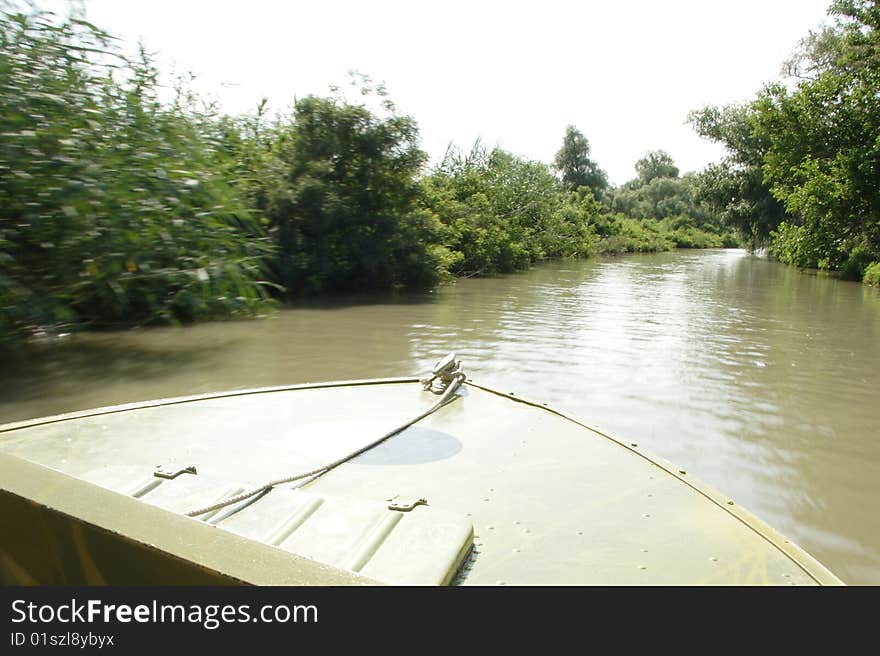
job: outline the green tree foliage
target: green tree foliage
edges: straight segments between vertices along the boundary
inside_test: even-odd
[[[695,248],[738,245],[735,237],[724,230],[716,213],[698,196],[696,188],[697,177],[690,173],[679,177],[679,170],[671,157],[665,151],[659,150],[648,153],[634,164],[637,177],[610,191],[610,204],[612,212],[637,221],[645,219],[664,220],[663,225],[657,225],[646,231],[630,226],[625,228],[631,236],[642,235],[634,241],[622,242],[632,245],[623,250],[650,250],[663,243],[658,240],[658,235],[679,247]],[[621,229],[630,224],[620,224]]]
[[[768,244],[771,252],[784,262],[800,266],[839,270],[844,277],[858,278],[866,274],[872,262],[880,261],[880,34],[880,3],[876,0],[834,0],[829,11],[836,23],[808,35],[784,68],[789,83],[768,85],[751,104],[721,109],[711,107],[692,113],[689,119],[700,134],[727,145],[728,158],[702,172],[696,181],[699,195],[720,210],[724,219],[758,244]]]
[[[280,126],[263,188],[266,215],[280,250],[277,266],[278,280],[293,293],[377,289],[395,286],[431,286],[440,279],[450,255],[438,246],[442,227],[433,215],[420,208],[421,188],[416,179],[427,157],[418,147],[418,130],[414,119],[394,113],[391,103],[385,103],[386,115],[378,115],[363,104],[353,104],[339,97],[325,98],[310,96],[297,101],[292,122]]]
[[[868,265],[865,269],[863,277],[863,282],[868,285],[875,286],[880,286],[880,261]]]
[[[700,204],[695,195],[693,173],[683,177],[657,177],[644,184],[640,178],[629,181],[611,192],[611,207],[612,211],[621,213],[631,218],[647,218],[660,219],[678,216],[688,216],[698,225],[706,225],[711,223],[713,218],[710,212]]]
[[[668,178],[678,178],[679,174],[679,170],[671,156],[663,150],[650,151],[636,162],[635,167],[639,181],[645,186],[655,179]]]
[[[608,187],[607,174],[590,158],[591,148],[587,139],[576,127],[570,125],[566,129],[561,149],[556,154],[554,163],[556,170],[561,173],[563,186],[570,191],[575,191],[581,187],[588,187],[597,198],[601,198],[602,194]]]
[[[777,84],[765,90],[755,103],[755,132],[769,144],[764,160],[764,173],[774,195],[783,202],[790,217],[774,234],[772,250],[784,261],[803,266],[845,270],[846,275],[862,274],[870,261],[880,259],[880,71],[880,6],[873,0],[835,1],[830,9],[837,20],[835,27],[819,39],[807,40],[797,60],[801,74],[793,90]]]
[[[785,77],[801,79],[814,79],[824,71],[829,69],[839,63],[843,45],[842,33],[834,26],[824,26],[820,31],[811,31],[800,43],[798,48],[789,59],[783,64],[783,73]]]
[[[170,108],[158,102],[156,72],[145,52],[135,62],[124,59],[101,30],[75,17],[60,21],[45,13],[24,14],[5,9],[0,18],[0,309],[0,336],[17,337],[44,326],[95,326],[192,320],[199,317],[249,313],[259,308],[265,297],[260,266],[269,248],[244,201],[218,172],[225,164],[210,129],[214,118],[195,106],[193,97],[181,89]]]
[[[611,214],[586,185],[575,191],[562,190],[547,165],[522,159],[500,149],[485,149],[477,143],[467,155],[451,148],[443,161],[425,181],[426,197],[430,208],[447,228],[443,242],[458,258],[452,269],[458,275],[483,275],[518,270],[546,257],[567,256],[587,256],[595,252],[610,254],[663,251],[677,247],[702,248],[732,245],[724,236],[699,228],[689,216],[659,219]],[[646,187],[664,180],[656,178]]]
[[[444,159],[424,183],[427,206],[439,217],[446,229],[444,239],[450,250],[457,255],[452,270],[459,275],[490,274],[517,270],[546,257],[587,255],[592,252],[594,235],[589,228],[589,218],[600,209],[588,190],[578,193],[564,193],[559,190],[557,179],[545,164],[524,160],[498,148],[489,150],[477,143],[467,155],[450,147]]]
[[[604,254],[616,254],[667,251],[676,248],[716,248],[737,246],[736,241],[729,235],[697,227],[689,217],[681,216],[662,219],[634,219],[621,214],[604,213],[597,218],[593,227],[601,237],[597,245],[597,252]]]
[[[710,207],[724,224],[734,229],[754,248],[766,244],[772,232],[784,218],[784,207],[771,192],[764,180],[763,162],[770,143],[755,131],[754,112],[750,105],[741,106],[708,107],[689,113],[688,121],[700,135],[724,145],[728,153],[720,163],[708,166],[693,179],[694,198]]]

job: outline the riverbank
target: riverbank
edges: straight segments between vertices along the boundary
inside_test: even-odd
[[[736,247],[732,236],[707,233],[691,227],[673,227],[670,222],[647,220],[639,221],[618,217],[620,232],[597,237],[594,248],[590,254],[574,258],[555,257],[528,264],[528,268],[548,262],[618,256],[627,254],[667,252],[679,249],[692,250]],[[88,332],[104,333],[111,331],[162,325],[184,325],[184,322],[165,321],[128,324],[122,323],[94,328],[68,323],[61,323],[50,325],[32,325],[23,330],[19,329],[15,335],[0,336],[0,352],[7,358],[25,358],[30,350],[48,347],[73,335]],[[259,306],[259,310],[243,316],[237,314],[213,316],[201,321],[226,321],[245,318],[258,320],[268,318],[286,304],[296,304],[305,300],[311,303],[324,301],[330,303],[339,298],[341,293],[327,293],[319,295],[312,294],[295,299],[287,298],[284,304],[267,300]],[[441,287],[468,278],[501,275],[497,273],[489,274],[477,273],[445,276],[437,285]],[[360,299],[366,302],[377,290],[360,292],[353,295],[349,292],[345,295],[356,302]]]

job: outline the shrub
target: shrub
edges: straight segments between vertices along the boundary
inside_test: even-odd
[[[59,23],[49,15],[4,12],[0,18],[0,217],[0,330],[10,339],[25,337],[39,327],[97,327],[179,321],[252,313],[266,301],[263,262],[270,249],[258,222],[233,185],[216,172],[224,168],[210,128],[214,117],[196,110],[195,99],[181,87],[169,107],[157,101],[157,74],[146,54],[131,62],[112,47],[106,34],[75,17]]]
[[[878,255],[865,245],[857,245],[850,253],[847,259],[841,267],[841,278],[845,280],[850,280],[857,281],[862,280],[868,267],[878,259]]]
[[[863,278],[863,283],[869,285],[876,286],[880,286],[880,261],[871,264],[866,267]]]

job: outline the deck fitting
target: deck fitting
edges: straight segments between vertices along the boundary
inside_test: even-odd
[[[191,465],[191,466],[182,467],[178,465],[166,463],[164,464],[157,465],[154,471],[154,476],[160,478],[172,480],[182,474],[186,473],[195,475],[197,474],[196,467]]]

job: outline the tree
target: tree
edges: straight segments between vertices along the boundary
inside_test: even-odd
[[[835,0],[829,10],[836,23],[806,37],[784,68],[790,83],[768,85],[751,104],[721,109],[710,107],[691,114],[689,119],[700,134],[726,144],[729,155],[719,164],[708,167],[696,181],[701,196],[721,209],[724,217],[757,243],[764,243],[784,262],[803,266],[842,270],[846,277],[861,277],[880,258],[880,109],[880,3],[876,0]]]
[[[566,189],[574,191],[581,187],[589,187],[598,198],[609,187],[606,173],[590,158],[591,148],[587,139],[576,127],[569,125],[566,129],[562,147],[556,154],[554,162],[556,170],[561,173],[563,185]]]
[[[612,192],[611,209],[615,212],[619,212],[631,218],[642,218],[661,219],[677,216],[686,216],[692,219],[696,225],[704,225],[712,222],[714,215],[695,199],[694,190],[694,176],[690,173],[685,177],[656,177],[645,183],[639,178],[629,181]]]
[[[396,114],[391,103],[383,103],[385,114],[375,113],[363,104],[353,104],[341,98],[308,96],[296,102],[292,122],[279,128],[275,158],[266,181],[266,212],[281,253],[276,267],[279,279],[292,293],[376,289],[398,286],[431,286],[442,273],[442,250],[437,247],[439,224],[431,214],[418,208],[421,189],[417,179],[427,156],[418,146],[418,124],[410,117]]]
[[[800,77],[793,90],[779,84],[767,88],[754,104],[754,131],[767,145],[763,171],[773,193],[784,204],[790,216],[784,229],[777,232],[772,246],[781,259],[803,266],[836,269],[842,268],[859,277],[872,259],[880,259],[880,130],[880,23],[880,4],[874,0],[839,0],[830,7],[836,21],[832,32],[821,39],[804,41],[798,61],[809,62],[808,75]]]
[[[636,162],[635,167],[638,176],[610,192],[610,209],[632,219],[655,219],[660,220],[670,218],[680,219],[697,228],[707,228],[713,231],[718,231],[720,227],[717,214],[708,205],[697,198],[694,174],[689,173],[679,178],[678,168],[669,154],[662,150],[656,150],[648,153]]]
[[[643,184],[648,184],[653,180],[659,178],[677,178],[679,174],[679,169],[675,166],[674,161],[670,155],[662,150],[656,150],[648,153],[636,162],[635,167],[638,177]]]
[[[808,36],[801,40],[798,48],[795,52],[783,65],[783,76],[800,79],[814,79],[824,71],[834,66],[842,64],[841,57],[843,50],[843,41],[841,32],[834,26],[824,26],[820,31],[811,31]]]
[[[719,108],[712,105],[688,114],[688,121],[700,136],[723,144],[728,152],[720,163],[711,165],[694,178],[694,198],[710,206],[719,216],[722,222],[739,233],[754,248],[766,244],[772,232],[785,216],[784,206],[772,195],[769,185],[764,182],[763,163],[769,144],[767,138],[756,132],[754,110],[750,104]]]

